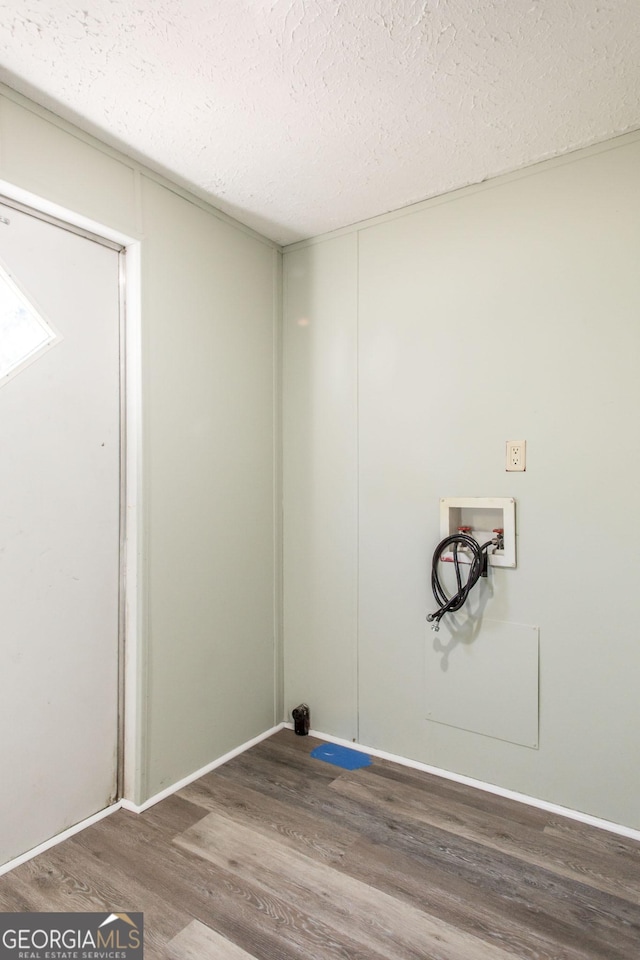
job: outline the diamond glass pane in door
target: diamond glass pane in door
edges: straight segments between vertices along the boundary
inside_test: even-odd
[[[4,269],[0,265],[0,387],[24,366],[61,338],[48,322],[19,289]]]

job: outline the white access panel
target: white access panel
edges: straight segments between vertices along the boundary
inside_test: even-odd
[[[513,743],[531,747],[538,747],[539,627],[486,619],[478,620],[472,617],[447,615],[441,620],[439,633],[429,632],[426,654],[426,719]]]
[[[120,446],[118,253],[14,209],[0,207],[8,223],[0,223],[0,259],[26,298],[60,335],[51,348],[17,371],[0,389],[0,629],[2,656],[0,686],[0,864],[11,859],[107,806],[115,796],[118,713],[118,639]]]

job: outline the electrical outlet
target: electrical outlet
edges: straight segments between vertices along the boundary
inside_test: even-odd
[[[526,441],[522,440],[507,441],[506,446],[506,471],[511,472],[520,472],[526,470]]]

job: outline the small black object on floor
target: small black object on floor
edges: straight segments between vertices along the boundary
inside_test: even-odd
[[[309,734],[310,724],[310,711],[308,705],[303,703],[292,710],[292,715],[294,722],[295,735],[305,736]]]

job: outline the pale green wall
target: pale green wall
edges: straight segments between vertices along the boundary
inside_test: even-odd
[[[638,519],[632,507],[640,456],[634,418],[638,403],[639,144],[632,139],[554,163],[288,253],[283,333],[285,707],[309,700],[315,727],[636,827],[640,774],[635,763],[640,665],[634,604]],[[283,715],[277,702],[274,597],[279,591],[277,424],[272,393],[278,378],[278,251],[131,161],[6,90],[0,98],[0,178],[142,241],[144,372],[142,596],[143,600],[140,801],[267,728]],[[540,626],[540,748],[534,750],[425,721],[424,656],[434,640],[423,619],[431,604],[426,565],[438,533],[437,504],[440,495],[510,495],[518,498],[519,569],[497,573],[487,616]],[[529,468],[523,476],[504,474],[503,445],[508,437],[528,440]]]
[[[142,252],[143,316],[151,318],[145,352],[148,503],[149,646],[148,731],[149,792],[154,793],[275,724],[274,685],[274,553],[273,290],[276,252],[145,178],[141,189],[147,235]]]
[[[357,734],[356,685],[357,658],[354,642],[357,626],[357,597],[354,576],[357,560],[357,387],[354,377],[357,362],[356,295],[357,237],[352,233],[334,241],[292,252],[285,259],[285,320],[283,338],[283,435],[286,439],[283,461],[284,528],[286,532],[283,571],[284,662],[287,712],[299,702],[313,703],[313,727],[326,733],[355,738]]]
[[[141,241],[143,413],[141,587],[142,606],[139,761],[137,801],[143,800],[272,726],[276,718],[274,491],[276,436],[274,410],[275,347],[278,318],[279,251],[270,244],[122,156],[5,89],[0,99],[0,179]]]
[[[632,138],[539,167],[342,234],[285,251],[284,420],[285,703],[288,709],[304,697],[311,705],[313,727],[630,826],[640,828],[637,739],[640,728],[640,655],[636,599],[640,518],[634,506],[640,469],[640,379],[637,372],[640,355],[640,142]],[[518,568],[496,571],[485,617],[540,627],[540,705],[538,750],[426,720],[425,670],[436,639],[424,619],[433,605],[429,582],[430,555],[439,538],[438,498],[445,496],[513,496],[518,501]],[[526,439],[529,466],[524,474],[505,473],[504,441]],[[466,652],[462,644],[450,653],[450,668]],[[496,659],[495,672],[509,685],[504,663]]]

